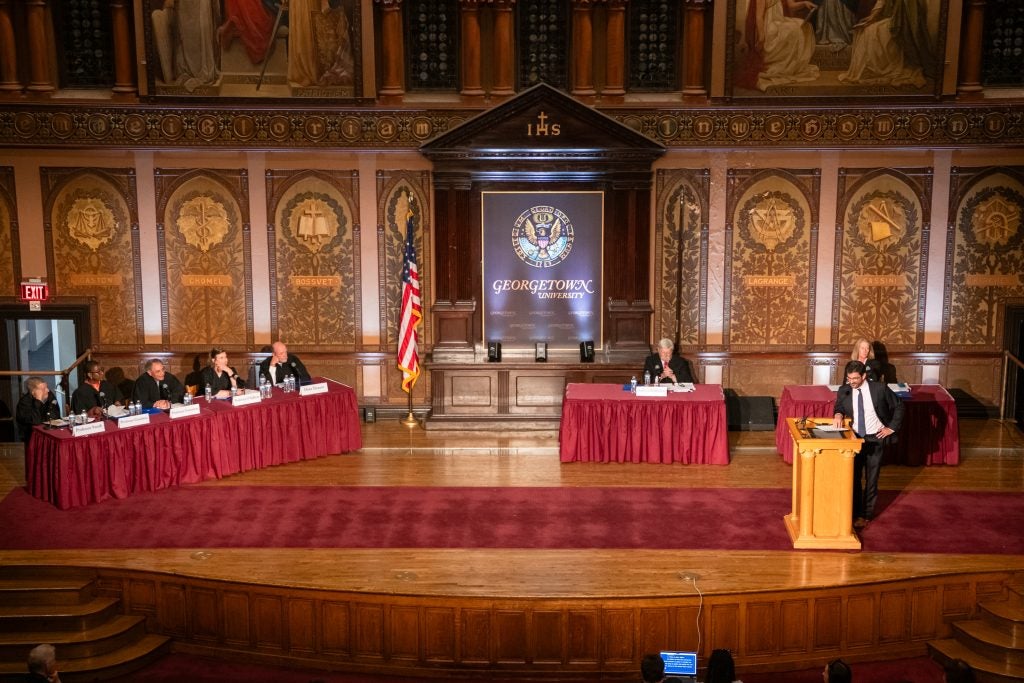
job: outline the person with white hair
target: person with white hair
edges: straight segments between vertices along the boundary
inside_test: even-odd
[[[650,374],[652,383],[692,383],[693,379],[687,362],[674,352],[674,344],[670,339],[664,338],[658,342],[657,351],[648,356],[645,361],[644,372]]]
[[[49,644],[40,644],[31,650],[28,657],[28,674],[25,680],[32,683],[60,683],[58,668],[54,647]]]
[[[60,417],[60,411],[55,399],[48,386],[43,378],[36,376],[31,376],[25,382],[26,393],[20,398],[16,408],[16,421],[21,432],[21,438],[27,445],[34,426]]]

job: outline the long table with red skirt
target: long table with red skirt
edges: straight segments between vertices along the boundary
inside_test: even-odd
[[[327,379],[328,392],[306,396],[275,388],[271,397],[258,403],[235,407],[228,401],[195,399],[202,409],[199,415],[172,420],[166,412],[151,414],[150,424],[120,429],[114,420],[106,420],[106,432],[75,438],[68,429],[35,428],[25,452],[27,490],[36,497],[64,509],[215,478],[281,464],[357,450],[362,446],[356,393],[350,387]]]
[[[958,419],[954,398],[940,385],[910,385],[910,397],[903,399],[905,407],[903,422],[894,444],[886,448],[883,457],[883,463],[917,466],[924,465],[957,465],[959,461],[959,442]],[[776,447],[787,463],[793,462],[792,444],[786,425],[787,417],[833,417],[836,393],[824,385],[792,385],[784,387],[779,406],[776,428]]]
[[[563,402],[560,426],[560,461],[658,463],[729,464],[726,411],[721,385],[696,385],[693,393],[671,392],[665,397],[639,397],[618,384],[568,384]]]

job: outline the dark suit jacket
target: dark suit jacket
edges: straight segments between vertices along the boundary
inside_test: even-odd
[[[123,397],[115,385],[105,379],[101,383],[98,391],[85,381],[72,393],[72,409],[76,414],[84,410],[88,411],[95,407],[104,408],[123,401]],[[105,394],[102,399],[99,395],[101,393]]]
[[[155,379],[147,373],[143,373],[136,381],[133,392],[133,400],[141,401],[143,408],[151,408],[157,400],[168,400],[172,403],[181,402],[184,394],[184,388],[181,382],[171,373],[165,373],[163,384],[167,384],[167,390],[162,390]]]
[[[689,370],[688,364],[684,359],[677,355],[673,355],[669,361],[669,366],[675,374],[677,383],[692,383],[693,380]],[[662,373],[663,367],[661,359],[658,353],[653,353],[645,359],[644,372],[650,372],[653,381],[658,382],[657,377]],[[662,382],[672,382],[667,378],[663,378]]]
[[[202,370],[197,391],[201,396],[205,390],[205,385],[209,384],[215,396],[220,390],[231,390],[231,384],[230,377],[232,374],[236,375],[236,385],[239,389],[244,388],[245,383],[242,377],[238,375],[234,367],[229,366],[229,370],[221,374],[219,379],[212,366],[208,366]]]
[[[882,382],[884,378],[883,368],[881,362],[876,359],[868,359],[865,364],[866,370],[866,375],[868,380],[874,382]],[[844,376],[844,385],[847,381]]]
[[[885,384],[880,382],[866,382],[862,385],[867,387],[876,413],[883,425],[898,433],[901,426],[904,412],[904,402]],[[834,409],[834,413],[840,413],[846,417],[853,417],[853,388],[847,383],[838,389]]]
[[[300,359],[296,356],[292,354],[288,354],[286,363],[277,369],[277,374],[276,383],[280,384],[284,377],[291,375],[295,375],[298,383],[309,382],[311,378],[309,373]],[[265,378],[269,382],[274,383],[269,373],[270,363],[273,357],[272,356],[263,360],[259,365],[259,375]]]
[[[21,431],[21,439],[27,443],[31,435],[33,426],[48,420],[60,417],[60,412],[53,393],[48,394],[46,402],[42,402],[34,398],[30,392],[22,395],[16,407],[16,421]]]

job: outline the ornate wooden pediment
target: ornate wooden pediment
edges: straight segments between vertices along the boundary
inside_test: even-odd
[[[665,147],[621,123],[545,84],[540,84],[468,121],[422,146],[420,151],[434,162],[439,171],[500,171],[526,168],[532,173],[542,172],[567,173],[581,179],[588,173],[643,169],[649,170],[651,163],[665,152]]]

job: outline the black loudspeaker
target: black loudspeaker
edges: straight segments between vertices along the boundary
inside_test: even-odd
[[[537,342],[535,346],[535,362],[547,362],[547,342]]]
[[[592,340],[589,340],[580,342],[579,349],[580,347],[580,363],[592,363],[594,360],[594,344]]]
[[[501,343],[496,341],[490,341],[488,344],[488,362],[501,362]]]
[[[727,427],[731,431],[769,431],[775,429],[774,398],[767,396],[737,396],[733,390],[726,390]]]

